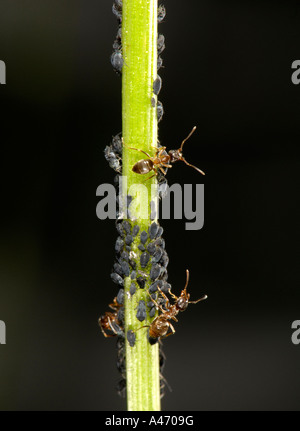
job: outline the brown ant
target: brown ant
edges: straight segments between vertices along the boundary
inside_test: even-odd
[[[149,158],[140,160],[132,166],[132,171],[138,174],[145,175],[153,170],[154,174],[146,179],[148,180],[154,176],[158,174],[158,169],[166,176],[166,171],[162,168],[170,168],[172,167],[171,163],[174,163],[180,160],[189,166],[193,167],[195,169],[203,175],[205,175],[203,171],[191,164],[187,162],[183,156],[182,151],[184,143],[187,141],[194,132],[197,126],[194,126],[192,130],[188,136],[183,140],[179,149],[175,150],[169,150],[168,154],[164,154],[166,147],[160,147],[156,152],[156,156],[152,157],[146,152],[142,150],[130,147],[127,148],[139,151],[145,154]]]
[[[139,329],[146,327],[149,327],[149,340],[151,344],[154,344],[158,339],[166,337],[175,333],[175,330],[173,326],[170,321],[171,319],[177,322],[178,321],[176,317],[180,311],[185,311],[189,304],[195,304],[207,298],[207,295],[205,295],[199,299],[195,301],[189,301],[190,295],[186,290],[188,285],[189,279],[189,272],[190,271],[186,270],[186,283],[184,288],[181,292],[180,297],[178,297],[169,291],[170,295],[176,300],[175,304],[171,305],[166,295],[158,288],[158,289],[165,300],[165,306],[166,310],[151,297],[151,299],[155,305],[162,313],[157,317],[153,321],[150,325],[143,326]],[[171,332],[168,332],[170,328]]]
[[[113,303],[109,304],[109,307],[115,312],[108,311],[98,319],[98,321],[100,328],[102,332],[105,337],[124,336],[123,330],[121,327],[121,323],[118,318],[118,310],[123,306],[117,302],[117,297],[115,297],[113,301]],[[110,331],[113,333],[108,333],[105,331]]]

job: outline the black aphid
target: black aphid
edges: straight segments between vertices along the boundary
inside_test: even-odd
[[[148,238],[148,235],[146,231],[142,231],[144,232],[141,232],[140,236],[140,240],[142,244],[145,244]]]
[[[136,268],[136,263],[132,258],[131,260],[130,258],[129,263],[133,270],[137,269]]]
[[[138,277],[136,280],[139,286],[139,287],[143,289],[145,286],[146,280],[142,277]]]
[[[160,275],[161,271],[161,266],[157,264],[153,264],[155,265],[152,265],[150,272],[150,277],[152,281],[153,279],[153,281],[157,279]]]
[[[114,272],[120,275],[121,277],[123,274],[123,273],[121,265],[119,263],[115,263],[113,266],[113,268]]]
[[[127,234],[131,234],[131,224],[126,220],[125,219],[122,223],[124,229]]]
[[[124,281],[122,277],[119,274],[115,273],[111,273],[110,275],[113,282],[122,286],[124,285]]]
[[[157,11],[157,19],[158,23],[161,23],[165,17],[166,15],[166,10],[164,5],[159,5]]]
[[[158,238],[162,236],[164,230],[163,227],[160,226],[157,232],[156,237]]]
[[[137,225],[135,225],[132,230],[132,235],[135,236],[138,234],[140,227]]]
[[[161,102],[159,101],[157,101],[157,121],[160,122],[163,116],[164,112],[163,106]]]
[[[163,61],[162,57],[158,56],[157,59],[157,71],[162,67]]]
[[[169,258],[167,253],[164,249],[164,252],[160,260],[161,265],[165,268],[167,267],[169,262]]]
[[[124,307],[120,307],[117,313],[117,315],[118,321],[123,325],[124,325],[125,311]]]
[[[118,395],[124,398],[126,395],[126,380],[127,379],[123,378],[120,380],[119,381],[116,386],[116,389],[118,393]]]
[[[151,256],[152,255],[155,253],[156,249],[156,245],[152,242],[150,243],[149,243],[147,247],[147,250]]]
[[[140,300],[138,304],[136,316],[137,319],[141,322],[145,320],[147,316],[146,315],[146,307],[145,302],[144,300]]]
[[[159,34],[158,36],[157,43],[157,51],[158,55],[162,53],[165,48],[165,38],[163,34]]]
[[[112,9],[113,15],[114,13],[120,22],[122,21],[122,5],[123,4],[119,5],[120,2],[119,1],[115,1],[113,4]]]
[[[143,252],[146,250],[144,245],[143,244],[139,244],[138,247],[139,250]]]
[[[136,286],[134,282],[132,282],[130,288],[130,294],[131,296],[135,294],[136,290]]]
[[[121,263],[121,267],[124,275],[125,277],[129,277],[130,273],[130,269],[128,263],[126,261],[122,261]]]
[[[169,293],[169,292],[171,289],[171,284],[168,283],[164,281],[161,287],[160,288],[161,291],[165,293]]]
[[[154,242],[155,245],[162,248],[163,249],[165,249],[165,243],[164,239],[160,237],[161,238],[156,239]]]
[[[157,77],[153,82],[153,93],[156,95],[158,95],[161,89],[162,85],[162,80],[160,76],[158,74]]]
[[[124,246],[124,242],[121,237],[118,237],[115,244],[115,251],[118,253],[120,253],[122,249]]]
[[[136,278],[136,271],[132,271],[131,274],[131,278],[132,280]]]
[[[116,73],[121,73],[124,62],[122,55],[123,54],[119,51],[114,51],[111,56],[111,63]]]
[[[151,105],[154,109],[156,105],[156,101],[154,97],[151,97]]]
[[[155,222],[153,222],[150,226],[148,232],[149,230],[149,235],[150,239],[155,239],[155,238],[157,234],[159,229],[159,225]]]
[[[164,250],[162,248],[158,247],[157,246],[155,253],[154,253],[152,258],[152,262],[157,263],[159,262],[163,255]]]
[[[120,136],[121,134],[121,132],[115,136],[113,136],[112,141],[112,142],[111,146],[114,152],[121,156],[122,154],[122,141]]]
[[[127,246],[131,246],[130,245],[133,241],[133,236],[131,235],[127,235],[125,238],[125,242]]]
[[[149,261],[150,257],[148,253],[146,252],[145,252],[141,254],[140,259],[140,264],[142,268],[145,268],[147,265]]]
[[[127,339],[129,343],[130,347],[134,347],[136,338],[136,335],[132,330],[128,330],[127,333]]]
[[[122,251],[121,256],[120,254],[121,259],[125,260],[126,261],[130,260],[129,259],[129,255],[127,251]]]

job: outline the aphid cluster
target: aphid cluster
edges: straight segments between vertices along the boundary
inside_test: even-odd
[[[117,392],[124,397],[126,393],[126,348],[134,348],[137,341],[136,333],[139,329],[148,328],[147,333],[148,341],[152,345],[159,341],[160,387],[162,397],[167,384],[162,374],[165,363],[165,356],[162,351],[161,340],[175,332],[172,321],[177,322],[177,316],[180,311],[186,310],[188,304],[196,303],[206,298],[205,296],[195,301],[190,301],[190,295],[187,291],[189,276],[188,270],[186,284],[179,297],[171,293],[171,286],[168,282],[168,273],[167,269],[169,258],[165,248],[165,242],[162,237],[163,229],[156,220],[155,201],[150,204],[152,222],[148,228],[141,227],[130,216],[131,196],[127,196],[127,205],[128,213],[124,214],[119,204],[116,225],[118,236],[115,243],[116,259],[110,275],[112,281],[120,289],[109,305],[109,309],[99,319],[99,327],[106,338],[115,337],[117,341],[117,367],[121,377],[117,385]],[[148,157],[137,162],[131,169],[138,174],[151,174],[145,181],[155,175],[158,183],[158,195],[162,198],[166,195],[167,187],[166,172],[176,161],[180,160],[202,173],[202,171],[185,160],[182,153],[184,143],[196,129],[194,127],[187,138],[183,140],[179,149],[166,152],[166,148],[159,145],[154,157],[142,151]],[[114,180],[117,191],[117,203],[120,203],[119,179],[122,174],[122,148],[124,144],[120,133],[112,138],[112,142],[105,147],[104,154],[109,166],[117,172]],[[111,62],[116,72],[121,74],[124,61],[122,55],[122,37],[121,30],[123,1],[119,0],[114,0],[112,9],[118,20],[118,31],[113,46],[114,51],[111,57]],[[157,75],[152,84],[153,95],[150,102],[152,107],[156,109],[158,122],[162,119],[163,111],[162,102],[156,100],[162,86],[162,79]],[[135,307],[135,315],[139,328],[134,330],[130,329],[125,331],[125,300],[134,301]],[[162,65],[162,59],[160,55],[165,48],[165,37],[159,33],[157,43],[157,71]],[[164,18],[166,13],[164,5],[159,5],[157,19],[159,24]]]
[[[148,317],[153,318],[156,312],[156,304],[160,304],[164,307],[165,299],[159,293],[157,286],[163,291],[169,291],[171,286],[167,281],[168,276],[167,267],[169,260],[165,247],[165,242],[162,237],[163,229],[158,223],[154,222],[150,225],[147,231],[141,229],[139,225],[128,220],[118,220],[116,225],[119,236],[117,238],[115,243],[116,261],[113,266],[111,274],[111,279],[119,288],[118,294],[109,305],[110,311],[106,311],[99,319],[99,324],[102,332],[105,337],[117,337],[117,365],[118,369],[121,373],[122,377],[117,386],[117,390],[120,395],[125,395],[126,390],[125,353],[125,344],[127,341],[130,347],[135,347],[136,335],[131,329],[125,335],[124,308],[124,300],[125,296],[124,285],[125,278],[130,278],[129,299],[136,301],[136,320],[142,323],[146,321]],[[163,396],[165,385],[165,380],[160,369],[161,381],[161,395]],[[145,293],[144,297],[149,300],[134,298],[141,298],[140,293]],[[139,257],[135,251],[136,248],[140,250]],[[161,368],[163,368],[164,360],[160,360],[162,364]],[[150,296],[148,299],[147,286]],[[164,357],[162,352],[160,355]]]

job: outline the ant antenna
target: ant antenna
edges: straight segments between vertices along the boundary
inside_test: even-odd
[[[182,152],[182,149],[185,142],[189,139],[196,129],[196,126],[194,126],[192,130],[189,134],[182,142],[180,148],[180,152]]]
[[[185,160],[186,159],[182,157],[182,159],[180,160],[184,161],[184,163],[193,168],[203,175],[205,175],[205,173],[201,170],[195,166],[189,163]]]
[[[205,173],[201,170],[195,166],[187,162],[183,156],[182,155],[181,160],[187,165],[193,168],[203,175],[205,175]],[[196,130],[196,126],[195,125],[187,137],[183,140],[180,148],[179,150],[182,154],[182,149],[184,144],[190,137],[194,132]]]
[[[186,283],[184,289],[184,291],[186,291],[189,281],[189,271],[187,268],[186,273]]]

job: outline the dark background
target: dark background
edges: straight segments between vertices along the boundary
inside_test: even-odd
[[[165,1],[168,16],[158,30],[166,36],[161,98],[166,112],[159,129],[160,141],[169,148],[177,148],[194,124],[199,128],[185,148],[185,158],[205,171],[205,225],[201,231],[185,231],[183,220],[162,221],[169,258],[169,279],[176,293],[184,286],[186,267],[191,271],[190,292],[194,300],[205,293],[210,297],[206,302],[190,307],[180,318],[175,335],[163,343],[167,359],[165,375],[173,390],[161,401],[164,410],[298,410],[300,393],[300,347],[291,343],[291,323],[300,317],[296,251],[297,236],[296,215],[298,204],[300,87],[291,83],[292,62],[300,58],[300,7],[297,1]],[[0,57],[7,65],[7,85],[0,85],[2,162],[0,319],[7,324],[7,345],[0,346],[0,409],[16,410],[118,410],[126,408],[125,400],[118,397],[115,388],[117,380],[115,341],[103,339],[96,321],[118,290],[110,279],[116,233],[113,220],[99,221],[95,214],[97,185],[113,181],[114,174],[103,158],[103,148],[121,128],[121,79],[113,72],[109,59],[117,27],[110,0],[66,0],[22,1],[0,0]],[[194,170],[179,164],[168,172],[169,183],[203,183],[203,178]]]

